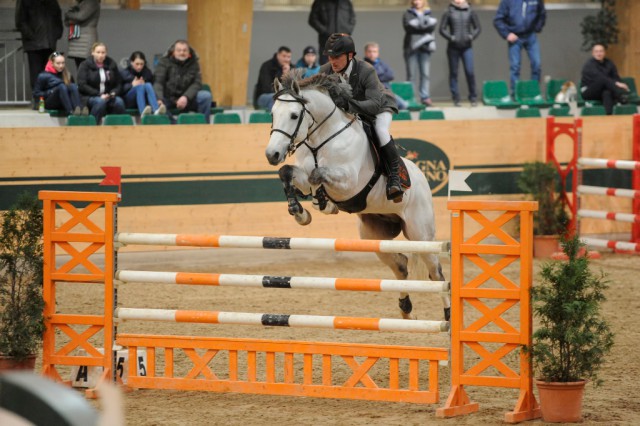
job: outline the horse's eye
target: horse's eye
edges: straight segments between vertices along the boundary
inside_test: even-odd
[[[294,113],[291,114],[291,119],[298,119],[298,114]]]

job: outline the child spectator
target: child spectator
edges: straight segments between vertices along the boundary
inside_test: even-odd
[[[46,65],[45,70],[38,75],[34,88],[33,95],[36,101],[40,98],[44,98],[45,108],[50,109],[61,109],[67,112],[68,115],[88,115],[89,112],[87,107],[81,108],[81,101],[77,85],[73,83],[72,78],[66,68],[65,57],[59,52],[54,52],[49,56],[49,60]]]
[[[390,90],[390,83],[394,78],[394,73],[390,66],[384,62],[379,57],[379,44],[374,42],[370,42],[364,45],[364,49],[365,61],[371,64],[374,68],[378,76],[378,78],[385,88]],[[408,105],[407,101],[395,94],[394,95],[399,109],[407,109]]]
[[[142,117],[153,113],[157,115],[166,113],[166,108],[163,104],[159,106],[153,86],[154,79],[153,74],[150,69],[146,66],[146,58],[143,52],[135,51],[130,55],[128,66],[119,73],[121,73],[123,88],[123,96],[126,108],[133,108],[137,107]]]
[[[126,112],[124,102],[120,96],[121,90],[121,79],[119,71],[115,61],[111,58],[107,56],[107,49],[105,44],[101,42],[96,42],[92,47],[91,52],[91,56],[81,63],[78,72],[78,84],[80,93],[88,106],[92,115],[96,118],[96,122],[100,123],[104,115],[108,113],[117,114],[122,114]]]
[[[320,66],[317,60],[317,54],[316,50],[313,46],[309,46],[304,49],[302,58],[299,59],[295,66],[296,69],[304,69],[305,71],[302,77],[305,78],[311,77],[319,72]]]

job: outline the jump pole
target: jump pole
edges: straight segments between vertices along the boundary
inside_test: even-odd
[[[236,339],[116,334],[115,319],[150,314],[149,310],[116,310],[114,282],[116,267],[113,255],[116,244],[114,225],[118,194],[41,191],[40,198],[44,201],[45,233],[45,323],[47,327],[43,345],[43,374],[61,380],[56,365],[96,365],[105,367],[104,380],[108,379],[113,363],[113,352],[99,353],[91,336],[104,330],[103,348],[113,347],[114,340],[130,349],[130,386],[169,389],[222,391],[429,403],[438,402],[437,363],[446,358],[446,348],[431,348]],[[464,386],[494,386],[521,389],[515,411],[505,414],[505,420],[510,423],[537,418],[540,414],[533,394],[529,357],[521,348],[531,343],[531,313],[529,299],[532,269],[532,212],[537,209],[536,203],[528,202],[449,202],[452,218],[452,349],[452,389],[446,404],[436,412],[439,417],[450,417],[477,411],[479,404],[470,402]],[[103,283],[105,291],[104,316],[87,316],[56,312],[55,286],[58,281]],[[380,330],[391,326],[380,319],[301,316],[295,320],[336,324],[350,328]],[[478,365],[494,366],[509,377],[475,376],[479,368],[465,366],[463,354],[465,345],[477,352],[481,359]],[[389,358],[389,389],[379,389],[367,373],[380,356]],[[519,350],[519,372],[502,363],[500,356],[477,350],[480,342],[502,342],[501,357]],[[342,357],[353,373],[342,388],[331,384],[331,356]],[[206,364],[223,349],[229,353],[229,381],[220,382]],[[187,378],[174,377],[173,362],[175,349],[182,349],[195,364]],[[179,317],[184,321],[211,319],[212,312],[163,310],[154,314],[174,319]],[[252,361],[248,373],[249,382],[237,382],[238,354],[242,349]],[[149,361],[147,377],[135,376],[137,347],[146,347]],[[429,390],[418,390],[418,364],[422,359],[429,362]],[[500,314],[515,304],[520,304],[519,326],[509,326]],[[266,353],[267,383],[257,380],[255,359],[258,353]],[[297,354],[304,358],[303,384],[293,383],[293,357]],[[464,304],[471,304],[486,316],[470,324],[464,324]],[[399,359],[408,360],[409,389],[399,389]],[[157,349],[165,350],[165,378],[156,377],[155,356]],[[520,261],[520,274],[517,281],[507,279],[500,271],[515,261]],[[464,259],[471,261],[483,271],[476,278],[465,282]],[[313,355],[322,356],[322,384],[313,384]],[[515,218],[520,218],[520,236],[515,239],[501,228]],[[275,361],[277,352],[284,355],[284,383],[276,382]],[[476,220],[481,229],[468,238],[463,231],[465,219]],[[105,267],[96,266],[90,255],[105,247]],[[61,267],[55,265],[56,248],[70,255],[71,260]],[[484,333],[481,328],[494,321],[505,333]],[[55,333],[62,331],[71,341],[58,350]],[[492,266],[478,256],[485,254],[500,256],[504,259]],[[262,326],[267,314],[248,314],[242,321],[255,323],[259,315]],[[493,309],[484,305],[483,299],[497,299],[505,301]],[[104,222],[91,218],[92,212],[105,208]],[[494,280],[501,288],[481,288],[488,279]],[[73,242],[91,243],[81,251],[73,248]],[[86,350],[89,356],[75,356],[70,353],[79,348]],[[56,217],[56,209],[63,209],[69,218]],[[417,324],[418,329],[426,324],[409,320],[392,320]],[[276,316],[276,325],[284,325],[284,316]],[[497,239],[498,243],[483,243],[488,236]],[[77,265],[85,267],[89,272],[74,272]],[[73,332],[72,327],[87,327],[84,332]],[[229,313],[238,320],[243,313]],[[366,357],[362,365],[355,358]],[[195,350],[205,351],[200,356]]]

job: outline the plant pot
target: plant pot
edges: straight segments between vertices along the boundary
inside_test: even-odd
[[[580,421],[582,417],[582,403],[585,385],[586,381],[570,382],[545,382],[540,380],[536,380],[536,384],[538,389],[540,400],[540,404],[543,420],[547,422],[563,423]]]
[[[34,370],[35,368],[36,354],[26,357],[25,359],[19,360],[14,357],[10,356],[6,356],[0,355],[0,371],[17,370]]]
[[[560,251],[559,240],[558,235],[534,235],[533,240],[533,253],[535,258],[542,258],[547,259],[551,258],[553,254]]]

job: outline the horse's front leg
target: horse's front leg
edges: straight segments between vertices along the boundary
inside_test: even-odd
[[[310,188],[310,187],[306,174],[303,170],[295,166],[286,165],[279,169],[279,176],[282,183],[288,204],[288,213],[293,216],[298,224],[303,225],[307,225],[311,222],[312,218],[310,214],[299,202],[296,191],[300,189],[300,193],[304,194],[304,188]]]
[[[312,205],[315,209],[320,211],[325,214],[336,214],[340,212],[336,204],[328,198],[326,191],[323,185],[312,187],[311,191],[313,199],[312,201]]]

